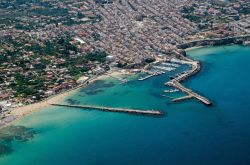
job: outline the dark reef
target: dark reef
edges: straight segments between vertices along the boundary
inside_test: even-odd
[[[14,141],[26,142],[34,138],[35,134],[39,133],[38,132],[30,128],[29,128],[22,126],[16,126],[12,125],[14,126],[9,126],[4,128],[0,130],[0,157],[11,153],[13,152],[12,143]]]

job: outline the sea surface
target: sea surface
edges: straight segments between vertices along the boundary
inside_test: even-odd
[[[163,117],[153,117],[87,110],[72,109],[61,107],[51,107],[27,116],[16,122],[10,127],[0,131],[0,165],[128,165],[250,165],[250,52],[250,48],[237,45],[201,48],[188,51],[189,56],[202,62],[202,70],[195,76],[187,80],[184,84],[212,100],[215,106],[207,107],[195,100],[191,100],[180,103],[172,103],[169,98],[162,96],[164,90],[168,89],[164,84],[174,72],[143,81],[137,81],[138,76],[127,77],[132,81],[126,84],[120,84],[119,80],[111,79],[99,81],[82,89],[74,95],[65,99],[65,103],[74,104],[81,104],[116,107],[152,109],[161,110],[167,114]],[[167,94],[173,97],[184,94],[179,93]],[[181,67],[178,71],[184,70]]]

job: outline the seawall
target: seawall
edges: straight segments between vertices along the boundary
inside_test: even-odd
[[[202,46],[215,46],[231,44],[242,44],[246,41],[250,41],[250,34],[248,35],[246,35],[231,37],[220,38],[212,39],[196,40],[192,41],[177,45],[176,47],[179,49],[185,49],[193,47]]]

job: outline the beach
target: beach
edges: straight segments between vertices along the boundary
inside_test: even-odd
[[[116,70],[114,71],[110,71],[103,74],[101,75],[91,77],[93,78],[88,79],[88,83],[83,83],[73,88],[51,96],[47,98],[46,99],[35,103],[13,108],[9,111],[5,113],[6,117],[6,121],[5,119],[4,123],[0,123],[0,129],[9,125],[15,121],[21,118],[34,112],[36,112],[44,109],[47,108],[53,104],[63,102],[64,99],[76,93],[79,89],[84,87],[98,80],[103,80],[111,77],[114,78],[119,78],[120,76],[132,74],[129,71],[125,70]]]
[[[123,83],[110,77],[104,81],[97,81],[88,86],[77,91],[64,100],[65,105],[72,102],[82,105],[89,105],[116,108],[158,109],[168,114],[166,116],[158,118],[109,112],[109,113],[96,110],[81,110],[73,108],[59,107],[50,107],[25,116],[14,122],[13,126],[4,131],[11,134],[8,141],[2,141],[2,146],[7,147],[0,157],[0,165],[45,165],[57,165],[68,164],[75,165],[82,164],[91,165],[95,164],[124,165],[153,165],[171,164],[182,165],[184,161],[186,165],[205,164],[222,165],[220,164],[233,165],[237,164],[244,165],[249,165],[250,143],[249,139],[250,135],[249,87],[250,79],[249,73],[250,49],[239,45],[228,45],[230,46],[210,47],[193,50],[187,53],[190,58],[202,62],[203,66],[200,72],[190,79],[186,80],[183,84],[187,87],[204,95],[214,101],[214,105],[210,107],[205,106],[194,100],[190,100],[180,103],[172,103],[171,99],[161,96],[168,87],[163,85],[174,73],[168,73],[153,77],[144,81],[140,81],[136,78],[129,79],[129,83]],[[30,137],[27,141],[15,140],[16,135],[24,137]],[[182,94],[179,92],[168,93],[168,96],[177,97]]]

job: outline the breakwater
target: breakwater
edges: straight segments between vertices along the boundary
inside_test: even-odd
[[[172,86],[179,89],[181,91],[187,94],[187,96],[182,97],[171,100],[174,102],[177,102],[193,98],[197,99],[199,101],[204,104],[208,106],[211,106],[212,104],[212,102],[206,98],[193,91],[192,90],[185,87],[177,81],[173,80],[175,81],[171,81],[167,83],[167,85]]]
[[[185,100],[191,99],[193,97],[189,95],[181,97],[171,100],[174,102],[179,102]]]
[[[93,106],[77,105],[61,104],[50,104],[54,106],[59,106],[73,108],[90,109],[94,109],[102,111],[114,112],[127,113],[132,114],[149,115],[156,116],[160,116],[164,115],[164,113],[160,111],[156,110],[146,110],[134,109],[118,108],[103,107],[97,106]]]
[[[172,99],[173,102],[178,102],[189,99],[194,98],[206,105],[209,106],[213,105],[212,104],[212,102],[206,98],[193,91],[192,90],[185,87],[179,82],[181,82],[190,77],[194,75],[200,71],[201,67],[201,66],[200,62],[191,60],[191,59],[184,57],[182,58],[186,60],[182,60],[181,62],[192,66],[191,70],[183,73],[179,75],[173,79],[165,83],[165,85],[171,86],[174,87],[187,94],[188,95],[180,98]]]
[[[172,99],[173,102],[177,102],[185,100],[192,98],[194,98],[203,103],[206,105],[211,106],[212,102],[206,98],[185,87],[181,84],[179,83],[194,75],[199,72],[201,68],[201,64],[197,61],[193,61],[193,60],[186,57],[186,53],[184,49],[201,46],[215,46],[231,44],[237,44],[248,45],[250,40],[250,34],[246,35],[237,36],[221,38],[210,39],[196,40],[177,45],[176,47],[181,50],[182,50],[181,53],[177,53],[182,61],[182,62],[192,66],[192,69],[189,71],[181,74],[176,77],[172,80],[164,84],[170,86],[174,87],[187,94],[187,96],[182,97],[174,99]]]
[[[143,81],[152,77],[160,75],[166,73],[162,71],[163,72],[159,72],[153,73],[149,75],[138,79],[139,81]]]

